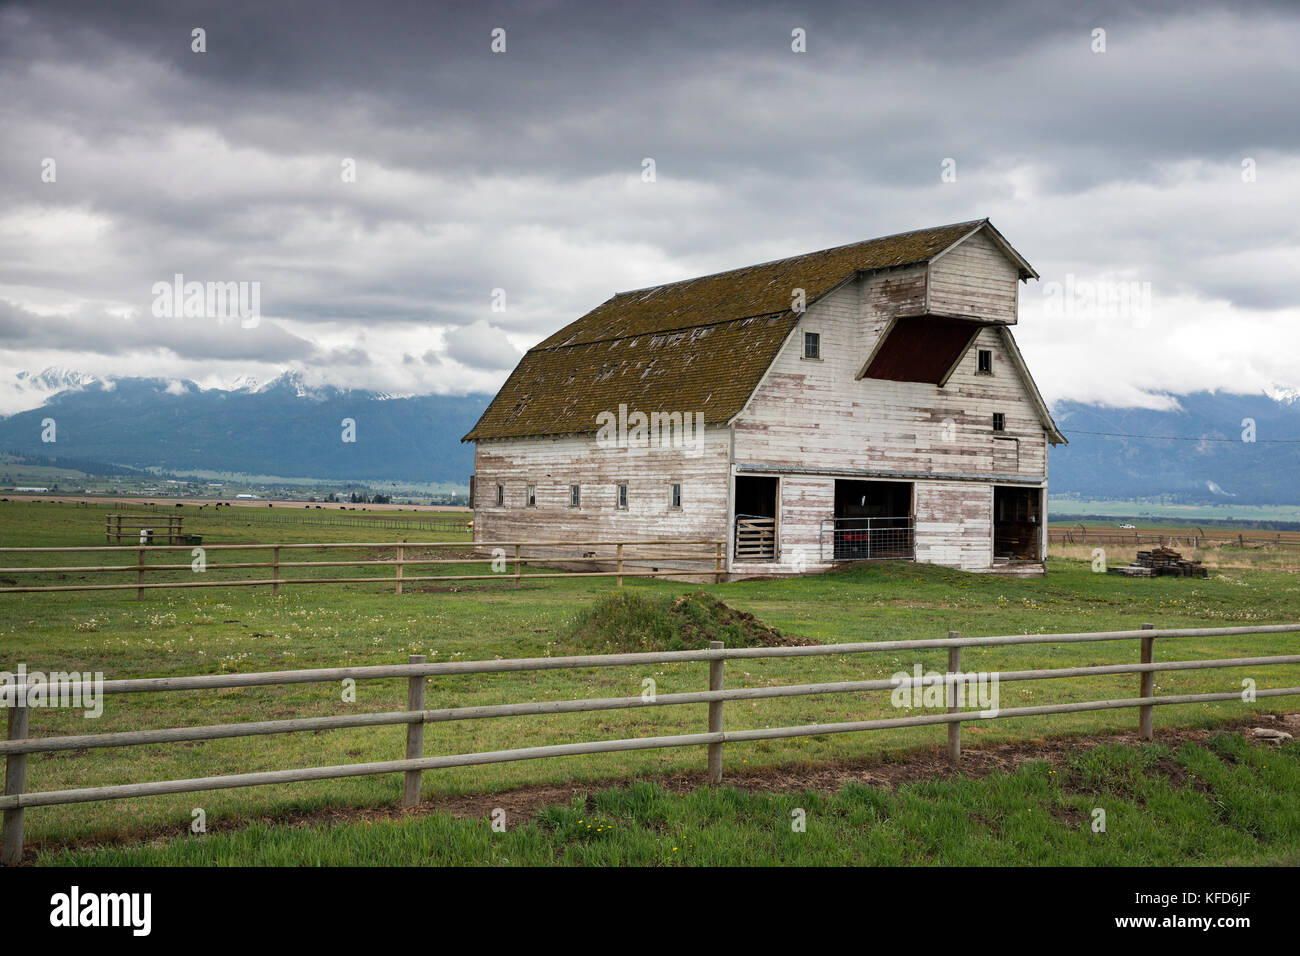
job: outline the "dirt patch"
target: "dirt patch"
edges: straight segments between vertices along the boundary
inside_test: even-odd
[[[1061,768],[1071,753],[1104,745],[1138,746],[1144,742],[1136,732],[1007,742],[963,749],[960,765],[954,767],[942,746],[901,752],[889,752],[856,760],[801,762],[775,767],[726,767],[723,785],[746,792],[801,793],[808,791],[835,794],[851,781],[888,790],[919,781],[984,777],[994,773],[1011,773],[1026,762],[1043,761]],[[489,819],[493,809],[502,808],[513,826],[531,821],[545,808],[570,805],[579,796],[590,806],[591,793],[648,781],[676,794],[687,793],[707,785],[706,773],[702,770],[664,775],[521,787],[494,792],[432,796],[411,810],[385,806],[335,808],[210,822],[208,833],[236,832],[255,824],[283,827],[331,826],[398,820],[439,812],[463,819]],[[1172,749],[1189,742],[1203,743],[1215,734],[1241,732],[1251,746],[1269,746],[1249,737],[1249,729],[1264,721],[1277,726],[1300,726],[1300,713],[1281,716],[1261,715],[1221,723],[1212,728],[1157,730],[1154,741]],[[30,842],[24,853],[24,864],[33,864],[38,851],[163,843],[178,837],[180,827],[126,829],[107,838],[77,842],[55,840]],[[1161,758],[1155,768],[1175,786],[1189,786],[1208,793],[1208,786],[1169,758]],[[1080,811],[1058,806],[1051,814],[1063,823],[1082,825],[1087,820]],[[1061,780],[1064,790],[1072,790],[1067,780]]]

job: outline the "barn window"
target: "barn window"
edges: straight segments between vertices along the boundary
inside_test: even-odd
[[[531,484],[526,486],[526,503],[527,507],[536,507],[536,485]]]
[[[681,509],[681,483],[673,483],[670,487],[670,507],[674,509]]]
[[[575,508],[580,507],[580,487],[577,483],[570,485],[570,506]]]
[[[996,432],[1000,432],[1005,430],[1005,413],[993,413],[993,430]]]
[[[621,509],[628,509],[628,485],[624,483],[617,486],[617,507]]]
[[[820,359],[820,337],[819,333],[811,332],[804,332],[804,346],[803,357],[807,359]]]
[[[504,486],[499,483],[496,487],[496,502],[497,506],[504,506],[505,502],[504,490]]]
[[[992,350],[980,349],[977,352],[977,373],[991,375],[992,373]]]

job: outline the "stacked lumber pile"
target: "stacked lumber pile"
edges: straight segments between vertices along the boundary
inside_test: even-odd
[[[1181,553],[1169,548],[1160,546],[1147,551],[1138,551],[1134,563],[1126,566],[1108,568],[1109,572],[1134,577],[1174,576],[1207,578],[1208,570],[1202,566],[1201,562],[1183,559]]]

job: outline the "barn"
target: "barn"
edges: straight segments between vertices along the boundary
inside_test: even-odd
[[[528,351],[464,441],[475,442],[474,531],[477,541],[554,541],[725,540],[726,573],[747,576],[824,570],[849,561],[901,558],[975,571],[1041,575],[1046,544],[1047,445],[1064,442],[1011,334],[1018,315],[1019,284],[1039,276],[986,218],[904,233],[616,295]]]

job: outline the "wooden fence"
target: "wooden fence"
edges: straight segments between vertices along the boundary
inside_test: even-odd
[[[1239,532],[1226,529],[1214,529],[1190,528],[1184,531],[1144,531],[1137,529],[1100,528],[1079,525],[1071,527],[1048,527],[1048,545],[1081,544],[1127,546],[1157,545],[1161,546],[1197,548],[1223,546],[1244,548],[1269,546],[1277,548],[1300,548],[1300,532],[1248,531]]]
[[[226,519],[284,526],[348,527],[371,529],[468,533],[473,529],[473,511],[423,512],[418,516],[404,517],[401,512],[377,512],[360,515],[337,514],[338,511],[353,511],[362,506],[330,504],[292,509],[282,506],[262,509],[245,506],[225,507],[218,509],[205,504],[196,519],[206,523]]]
[[[776,551],[776,519],[771,517],[737,515],[735,522],[735,553],[738,560],[774,560]]]
[[[179,515],[159,514],[138,515],[126,514],[111,514],[106,517],[105,536],[106,544],[120,543],[124,537],[129,540],[138,540],[144,544],[147,531],[149,542],[166,540],[168,545],[181,543],[183,517]]]
[[[586,542],[577,541],[505,542],[418,542],[258,544],[216,544],[199,547],[182,546],[0,548],[0,555],[83,554],[112,557],[117,554],[134,555],[135,564],[26,565],[0,568],[0,575],[91,575],[101,573],[135,574],[133,583],[94,584],[85,581],[69,584],[32,584],[0,587],[0,593],[135,590],[142,601],[146,590],[198,587],[269,587],[276,596],[283,585],[383,583],[401,595],[405,583],[509,580],[516,586],[524,579],[613,577],[621,587],[623,577],[706,577],[720,582],[725,571],[722,540],[688,540],[684,541]],[[286,569],[360,568],[393,569],[393,576],[283,577]],[[385,556],[332,560],[282,560],[282,551],[357,549]],[[491,564],[489,573],[406,575],[406,568],[477,565]],[[236,551],[270,553],[271,561],[208,562],[207,555]],[[210,579],[208,574],[226,570],[270,570],[270,577]],[[149,555],[179,551],[194,559],[186,563],[148,563]],[[605,567],[609,570],[523,572],[529,565]],[[473,552],[444,558],[420,553],[450,550]],[[182,580],[147,580],[146,575],[179,574]]]
[[[505,762],[648,749],[699,746],[707,748],[708,780],[717,785],[722,779],[722,748],[725,743],[945,724],[950,759],[960,760],[962,724],[985,720],[1137,707],[1141,737],[1152,740],[1154,706],[1244,699],[1242,690],[1155,697],[1154,676],[1157,672],[1299,664],[1300,654],[1221,659],[1155,661],[1155,640],[1300,632],[1300,624],[1157,630],[1145,623],[1141,630],[964,638],[953,630],[943,639],[730,649],[712,641],[708,650],[430,663],[413,654],[407,664],[105,681],[93,689],[102,694],[147,693],[398,678],[408,679],[407,710],[40,738],[30,736],[29,706],[9,706],[8,739],[0,743],[6,766],[0,863],[20,862],[25,808],[393,773],[403,773],[402,806],[418,804],[422,771]],[[378,726],[405,726],[405,759],[32,792],[26,790],[26,761],[30,754]],[[913,677],[827,683],[723,689],[725,661],[909,651],[947,648],[949,665],[941,678],[922,677],[944,685],[945,712],[903,717],[731,731],[723,730],[723,706],[725,701],[880,691],[918,684]],[[425,757],[423,725],[435,722],[598,711],[687,704],[708,704],[706,733],[594,741]],[[648,696],[512,703],[425,710],[425,681],[431,676],[576,669],[708,661],[708,690]],[[1047,680],[1138,673],[1138,697],[984,710],[962,710],[958,687],[992,675],[1003,681]],[[1114,641],[1140,641],[1140,661],[1135,663],[999,672],[993,675],[962,671],[962,648]],[[1300,695],[1300,686],[1254,690],[1255,699]],[[14,686],[12,701],[25,701],[25,687]],[[64,687],[69,698],[94,685]]]

